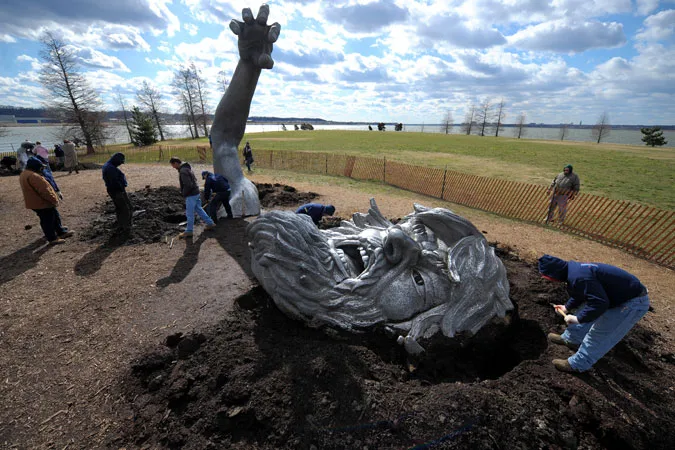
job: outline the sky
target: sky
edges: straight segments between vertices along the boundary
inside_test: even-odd
[[[262,71],[251,109],[250,116],[311,117],[337,121],[441,123],[449,111],[456,123],[462,122],[470,104],[505,102],[506,123],[513,123],[522,112],[530,123],[595,123],[603,112],[608,113],[611,124],[675,125],[675,0],[276,0],[271,0],[269,21],[281,24],[281,34],[273,49],[274,69]],[[167,112],[177,112],[178,105],[170,84],[175,70],[194,61],[207,82],[209,105],[213,111],[223,93],[219,73],[231,78],[239,58],[236,37],[229,29],[230,19],[241,19],[242,8],[250,7],[256,15],[260,2],[213,0],[1,0],[0,5],[0,104],[32,107],[48,105],[48,98],[38,82],[40,35],[49,30],[69,45],[89,82],[98,90],[107,109],[119,110],[114,98],[119,91],[129,106],[136,103],[135,92],[144,80],[161,90]]]

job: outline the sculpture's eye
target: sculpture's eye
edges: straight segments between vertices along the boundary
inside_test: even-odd
[[[412,276],[414,280],[417,285],[422,286],[424,285],[424,280],[420,273],[417,271],[413,269],[412,272]]]

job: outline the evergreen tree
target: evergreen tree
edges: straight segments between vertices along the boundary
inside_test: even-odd
[[[646,128],[641,128],[641,132],[643,135],[642,140],[646,145],[654,147],[655,146],[662,146],[667,144],[660,127],[648,127]]]
[[[157,130],[155,124],[150,116],[142,112],[138,107],[134,106],[132,113],[131,125],[132,131],[133,143],[138,146],[144,146],[151,145],[157,142]]]

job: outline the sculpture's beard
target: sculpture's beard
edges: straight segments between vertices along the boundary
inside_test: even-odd
[[[290,315],[316,325],[328,323],[345,329],[362,328],[383,324],[399,332],[406,333],[413,352],[422,348],[413,341],[420,337],[427,337],[440,330],[448,337],[465,330],[474,333],[494,317],[503,317],[513,306],[508,297],[508,284],[504,267],[478,230],[466,220],[445,209],[428,209],[415,204],[416,211],[395,226],[380,214],[372,201],[369,214],[355,214],[352,221],[342,222],[341,227],[322,231],[318,230],[309,217],[282,211],[273,211],[262,216],[249,226],[248,233],[252,255],[252,270],[280,309]]]

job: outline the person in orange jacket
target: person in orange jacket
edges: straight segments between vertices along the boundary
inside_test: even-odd
[[[26,168],[21,174],[19,179],[23,194],[26,208],[31,209],[37,214],[40,219],[40,224],[46,238],[50,245],[56,245],[65,243],[64,238],[72,236],[73,232],[61,226],[57,209],[59,203],[59,199],[51,184],[41,175],[44,165],[36,158],[30,158],[27,163]]]

